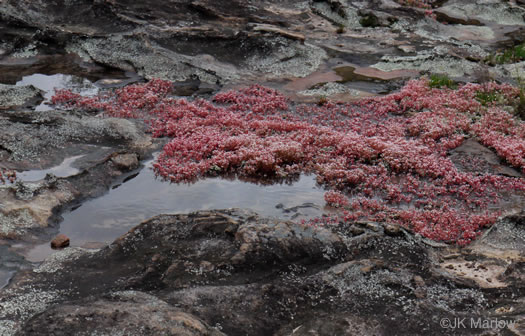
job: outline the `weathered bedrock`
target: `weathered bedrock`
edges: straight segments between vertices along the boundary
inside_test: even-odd
[[[120,176],[139,167],[139,160],[148,156],[157,145],[145,132],[145,126],[137,122],[116,118],[102,119],[86,113],[73,113],[62,111],[36,111],[29,109],[24,105],[41,94],[31,86],[16,86],[4,85],[4,94],[0,103],[0,108],[5,107],[0,114],[0,160],[2,168],[19,171],[45,169],[58,165],[69,157],[78,157],[75,163],[75,173],[69,176],[59,177],[50,174],[37,180],[26,181],[23,177],[18,177],[14,182],[0,185],[0,197],[2,206],[0,210],[0,238],[35,240],[42,230],[53,225],[61,211],[86,199],[103,194]]]
[[[485,58],[495,51],[523,41],[524,9],[520,3],[495,0],[470,2],[466,7],[459,1],[431,1],[437,20],[427,17],[423,9],[403,6],[393,1],[380,0],[355,2],[335,0],[295,1],[278,1],[268,0],[253,2],[192,0],[164,1],[91,1],[83,0],[46,2],[5,0],[0,9],[1,25],[0,46],[1,68],[7,71],[14,66],[23,74],[31,67],[54,74],[60,67],[42,65],[42,59],[73,53],[89,63],[60,57],[57,63],[70,63],[69,70],[86,76],[99,71],[93,64],[136,72],[147,79],[155,77],[182,82],[194,81],[192,92],[203,93],[228,85],[257,81],[280,86],[291,82],[290,95],[304,90],[307,95],[299,94],[298,99],[308,100],[309,90],[316,84],[321,87],[317,95],[336,96],[341,99],[342,93],[354,97],[395,89],[400,79],[428,72],[444,73],[462,80],[478,80],[519,78],[523,65],[491,65],[484,62]],[[372,79],[389,79],[390,84],[379,83],[375,85],[354,79],[357,84],[349,85],[332,70],[341,65],[357,66]],[[305,82],[294,84],[299,78],[308,78]],[[29,60],[22,65],[20,59]]]
[[[100,196],[159,147],[139,121],[99,117],[96,112],[32,110],[42,99],[42,92],[31,86],[13,86],[21,77],[35,73],[67,73],[96,80],[130,71],[146,79],[157,77],[174,81],[178,96],[207,95],[223,88],[257,82],[279,88],[295,100],[318,101],[320,96],[344,100],[395,90],[409,77],[436,71],[464,81],[513,81],[523,77],[524,62],[494,65],[484,61],[490,54],[525,41],[524,1],[433,1],[437,21],[426,16],[424,10],[405,6],[389,0],[357,1],[327,0],[305,1],[179,0],[163,1],[85,0],[52,1],[4,0],[0,7],[0,168],[22,171],[54,167],[69,157],[85,155],[74,163],[78,172],[66,177],[47,176],[37,181],[0,185],[0,237],[7,245],[18,241],[41,242],[54,235],[60,214],[88,198]],[[351,223],[322,227],[306,226],[261,217],[248,210],[215,210],[182,215],[160,215],[148,220],[100,251],[69,247],[55,254],[37,268],[21,270],[0,293],[0,335],[310,335],[525,335],[525,216],[514,203],[512,210],[473,244],[463,248],[432,242],[394,226],[377,223]],[[479,143],[472,140],[451,154],[459,164],[464,157],[485,157],[486,169],[510,176],[520,176]],[[446,319],[507,322],[504,328],[443,328]],[[481,169],[464,164],[463,170]]]
[[[198,212],[185,215],[160,215],[142,223],[107,247],[96,251],[70,247],[56,254],[34,270],[19,272],[8,290],[3,290],[0,316],[3,325],[18,330],[17,335],[112,335],[121,329],[127,335],[291,335],[404,335],[427,334],[432,335],[455,334],[455,330],[440,327],[440,320],[447,318],[517,321],[508,328],[488,331],[503,335],[523,333],[524,272],[523,263],[523,217],[519,215],[509,219],[506,227],[499,226],[470,248],[458,250],[451,247],[431,247],[424,241],[401,230],[394,230],[375,223],[358,223],[328,227],[310,227],[261,217],[251,211],[230,209]],[[512,243],[502,237],[506,230],[518,235]],[[468,328],[462,333],[476,335],[488,330]],[[464,263],[464,272],[457,272]]]

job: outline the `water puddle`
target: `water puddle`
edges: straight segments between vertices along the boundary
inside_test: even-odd
[[[200,210],[231,208],[249,208],[264,216],[271,216],[286,219],[301,219],[319,216],[323,213],[324,201],[324,190],[316,185],[315,177],[303,175],[293,184],[260,185],[241,181],[212,178],[201,180],[193,184],[172,184],[156,179],[151,168],[151,160],[138,174],[130,176],[102,197],[87,201],[73,211],[63,214],[63,221],[60,225],[60,232],[70,237],[72,246],[96,247],[103,243],[109,243],[141,222],[158,214],[171,213],[184,213]],[[26,254],[28,261],[41,261],[53,252],[48,242],[35,247]]]
[[[333,70],[342,78],[341,82],[344,83],[355,81],[371,82],[382,83],[392,80],[415,77],[419,76],[420,72],[416,70],[401,70],[383,71],[370,67],[360,67],[352,65],[344,65],[333,68]]]
[[[22,77],[20,81],[16,82],[17,87],[18,86],[32,85],[40,90],[44,91],[44,101],[39,105],[35,107],[35,111],[46,111],[54,109],[49,103],[56,89],[69,89],[74,92],[86,96],[93,96],[97,94],[101,88],[121,87],[133,82],[137,81],[138,77],[133,76],[130,72],[128,79],[101,79],[95,82],[92,82],[86,78],[78,77],[73,75],[61,74],[48,75],[37,73]]]
[[[419,76],[419,71],[411,70],[405,70],[383,71],[366,66],[361,66],[336,58],[329,61],[325,64],[317,71],[303,78],[288,78],[286,83],[277,87],[287,94],[294,101],[306,103],[313,103],[318,102],[320,97],[325,97],[332,100],[350,102],[366,97],[386,94],[396,90],[408,79]],[[267,85],[272,87],[272,82]]]
[[[118,88],[134,82],[140,81],[142,78],[133,72],[128,72],[83,61],[80,57],[74,54],[69,54],[65,55],[42,55],[26,58],[20,58],[8,57],[0,60],[0,83],[20,86],[27,85],[32,85],[40,90],[44,91],[44,101],[34,109],[37,111],[45,111],[53,109],[48,104],[56,89],[69,89],[79,94],[88,96],[97,94],[100,89],[109,88]]]
[[[79,155],[67,158],[59,165],[48,169],[40,170],[32,170],[20,172],[17,172],[17,180],[27,181],[29,182],[38,181],[44,178],[48,174],[52,174],[58,177],[66,177],[71,176],[77,174],[80,170],[72,166],[75,161],[85,156],[86,155]]]
[[[79,77],[85,78],[92,82],[95,82],[102,79],[111,78],[126,79],[132,77],[138,77],[138,75],[125,72],[125,71],[84,61],[78,55],[72,54],[58,54],[54,55],[39,55],[32,57],[23,58],[9,57],[2,58],[0,61],[0,83],[9,84],[13,85],[24,77],[36,74],[52,75],[59,74],[73,75]]]
[[[337,75],[343,78],[338,82],[344,83],[356,81],[373,82],[383,82],[384,80],[380,78],[376,77],[369,76],[363,75],[356,73],[356,68],[352,66],[341,66],[333,69]]]
[[[9,282],[13,275],[19,270],[30,266],[20,255],[15,252],[11,251],[8,245],[4,242],[0,242],[0,288],[5,287]]]
[[[28,76],[24,76],[21,80],[16,83],[17,86],[33,85],[35,87],[45,92],[44,95],[44,101],[39,105],[35,107],[35,111],[42,111],[53,110],[48,104],[54,94],[54,89],[70,89],[75,92],[84,95],[96,95],[98,92],[98,88],[92,84],[89,80],[70,75],[58,74],[53,75],[33,74]]]

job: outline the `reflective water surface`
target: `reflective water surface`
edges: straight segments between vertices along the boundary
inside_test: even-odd
[[[85,155],[79,155],[64,159],[64,161],[59,165],[48,169],[38,170],[32,170],[20,172],[17,172],[17,180],[26,181],[37,181],[42,179],[48,174],[52,174],[58,177],[66,177],[77,174],[80,170],[71,165],[78,159],[83,157]]]
[[[60,74],[51,75],[37,74],[33,74],[28,76],[25,76],[15,84],[19,86],[28,85],[32,85],[40,90],[44,91],[44,101],[39,105],[35,107],[35,111],[45,111],[50,110],[53,108],[48,104],[56,89],[70,89],[74,92],[84,95],[94,95],[98,93],[99,89],[89,80],[70,75]]]
[[[150,160],[137,176],[131,175],[126,182],[117,185],[103,196],[83,203],[80,207],[63,215],[64,220],[60,224],[60,232],[71,238],[71,246],[98,246],[92,243],[109,243],[142,221],[159,214],[170,213],[185,213],[198,210],[233,208],[249,208],[263,215],[289,219],[311,218],[322,214],[324,205],[324,191],[316,185],[314,176],[302,176],[292,184],[261,185],[235,180],[227,180],[219,178],[208,178],[192,184],[172,184],[155,178]],[[34,248],[26,255],[30,261],[40,261],[52,252],[48,242]]]

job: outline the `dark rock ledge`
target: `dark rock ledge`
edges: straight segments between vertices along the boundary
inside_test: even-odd
[[[440,319],[460,317],[519,321],[510,328],[489,330],[465,329],[462,334],[523,334],[524,292],[523,244],[507,245],[502,237],[512,232],[523,240],[523,216],[517,215],[508,219],[505,225],[497,226],[482,239],[467,249],[457,250],[451,247],[431,247],[424,241],[407,234],[386,234],[383,226],[372,223],[360,223],[323,228],[308,227],[261,217],[250,211],[231,209],[199,212],[183,215],[160,215],[142,223],[107,247],[97,251],[68,248],[56,254],[34,270],[18,273],[8,289],[0,294],[0,324],[5,334],[28,335],[375,335],[432,335],[455,334],[457,330],[440,328]]]

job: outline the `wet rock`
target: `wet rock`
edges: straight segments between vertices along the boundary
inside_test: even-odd
[[[403,330],[403,334],[420,334],[423,329],[428,335],[443,335],[438,318],[452,316],[478,316],[489,320],[497,307],[506,307],[508,319],[520,317],[519,300],[523,297],[522,264],[516,263],[491,280],[506,282],[507,286],[501,289],[514,296],[501,296],[491,288],[451,275],[449,268],[441,269],[441,255],[450,255],[454,249],[429,247],[403,235],[392,237],[363,226],[361,235],[351,237],[344,233],[343,222],[330,228],[304,227],[299,224],[261,217],[250,211],[229,209],[217,211],[204,211],[183,215],[160,215],[142,223],[107,247],[92,252],[79,248],[69,248],[55,254],[34,270],[19,273],[7,288],[1,291],[0,325],[10,326],[8,334],[66,334],[72,331],[112,334],[115,325],[133,335],[168,334],[212,334],[222,332],[229,335],[308,334],[391,335],[393,330]],[[465,268],[482,274],[503,261],[491,260],[477,252],[465,250],[462,255],[469,256]],[[21,314],[17,315],[11,307],[20,306]],[[170,318],[174,329],[167,329]],[[23,297],[29,304],[20,304]]]
[[[353,2],[334,0],[296,1],[289,0],[281,1],[266,0],[248,4],[242,1],[229,2],[204,0],[174,3],[168,9],[159,1],[140,1],[131,5],[124,0],[93,2],[77,0],[58,2],[54,5],[29,1],[6,1],[0,10],[4,43],[0,47],[13,64],[32,62],[37,69],[42,57],[50,57],[49,53],[76,55],[84,61],[68,61],[69,67],[79,71],[78,64],[97,64],[126,71],[133,71],[146,78],[158,77],[179,82],[196,82],[180,88],[180,95],[206,94],[225,85],[249,82],[270,82],[287,88],[286,81],[309,76],[342,60],[366,67],[371,65],[383,71],[408,70],[445,73],[453,77],[475,78],[480,71],[490,71],[492,77],[504,80],[516,76],[504,66],[491,67],[479,61],[497,49],[491,43],[511,43],[520,25],[524,25],[522,8],[512,3],[493,0],[469,2],[466,6],[462,1],[432,2],[439,21],[426,18],[423,9],[400,5],[393,1]],[[326,94],[347,102],[344,95],[365,95],[384,91],[371,84],[364,88],[354,84],[346,84],[347,90],[328,90]],[[309,88],[286,92],[299,101],[312,101],[296,93]],[[55,67],[40,67],[43,72],[65,72]],[[400,55],[400,46],[411,56]],[[16,73],[26,72],[22,66]]]
[[[127,153],[129,154],[119,154],[112,157],[111,160],[117,167],[120,170],[125,171],[129,171],[135,169],[139,166],[139,162],[138,157],[136,154],[132,153]]]
[[[18,163],[9,165],[14,169],[24,169],[45,168],[58,164],[63,161],[68,151],[63,148],[78,147],[78,144],[93,144],[112,147],[120,146],[137,150],[146,150],[152,146],[152,140],[145,132],[145,127],[140,123],[124,119],[110,118],[100,118],[86,115],[56,111],[24,111],[6,111],[0,115],[0,159]]]
[[[123,174],[108,157],[98,159],[94,165],[92,161],[84,173],[62,178],[45,179],[39,182],[20,182],[0,189],[0,195],[2,199],[2,209],[0,209],[0,237],[16,238],[20,239],[32,229],[48,227],[52,225],[57,210],[63,209],[68,205],[83,199],[100,195],[108,189],[113,181],[114,177]],[[93,178],[97,179],[97,183],[93,183]]]
[[[99,250],[93,250],[76,247],[70,247],[70,248],[59,250],[55,252],[50,256],[41,264],[37,267],[33,269],[33,273],[54,273],[60,270],[64,262],[71,262],[85,256],[93,254]]]
[[[51,242],[51,247],[55,249],[65,248],[65,247],[69,246],[70,242],[70,238],[63,234],[58,234]]]
[[[248,5],[240,1],[224,3],[201,1],[175,3],[167,9],[162,3],[141,1],[131,6],[124,1],[94,3],[87,1],[80,0],[72,2],[61,1],[55,5],[8,1],[0,8],[0,13],[7,24],[26,29],[17,28],[18,42],[10,34],[6,39],[16,51],[12,55],[20,57],[30,52],[38,53],[40,47],[76,53],[86,60],[126,70],[134,71],[147,78],[158,77],[180,81],[198,78],[203,83],[213,84],[226,82],[260,74],[302,76],[315,70],[326,55],[322,48],[306,43],[304,35],[296,30],[310,14],[306,13],[307,2],[288,1],[277,4],[272,1],[255,3]]]
[[[67,74],[85,78],[90,81],[101,87],[120,87],[124,85],[137,80],[136,78],[126,76],[125,72],[115,69],[109,69],[101,65],[91,64],[84,63],[78,55],[70,54],[53,54],[49,55],[45,54],[29,58],[16,58],[11,55],[4,58],[0,63],[0,83],[11,84],[15,84],[23,79],[23,77],[39,74],[53,75],[58,74]],[[109,76],[123,79],[113,79],[108,82],[104,82],[104,78]]]
[[[373,224],[341,223],[318,229],[261,217],[249,211],[227,210],[178,215],[161,215],[143,223],[99,252],[70,248],[58,252],[36,269],[19,273],[0,294],[0,334],[114,334],[122,330],[128,334],[226,334],[329,335],[454,334],[439,327],[439,317],[468,316],[523,318],[523,216],[518,212],[498,222],[468,249],[456,250],[445,244],[428,244],[426,240],[399,234],[399,228]],[[71,70],[95,63],[136,73],[147,78],[158,77],[177,81],[176,95],[191,95],[218,90],[223,86],[266,81],[307,99],[329,96],[343,100],[383,92],[387,80],[415,76],[422,72],[439,72],[468,81],[482,73],[507,80],[524,68],[523,63],[493,66],[480,62],[500,45],[515,45],[523,36],[513,25],[524,26],[523,9],[510,2],[491,0],[464,2],[455,0],[434,2],[439,18],[448,25],[426,18],[423,10],[404,6],[389,0],[358,2],[331,0],[307,1],[174,1],[168,6],[160,1],[4,1],[0,7],[0,70],[10,69],[3,78],[13,84],[22,75],[38,72],[64,72],[64,67],[42,66],[41,62],[66,64]],[[18,239],[52,224],[54,217],[69,205],[104,192],[120,172],[137,168],[138,158],[155,146],[140,122],[88,115],[77,111],[51,111],[40,113],[22,109],[34,89],[7,87],[20,93],[5,93],[0,116],[0,160],[7,168],[24,170],[52,167],[71,153],[69,148],[78,144],[110,147],[109,152],[83,161],[76,176],[48,178],[35,184],[21,183],[0,188],[0,237]],[[487,150],[466,144],[449,154],[456,157],[479,156],[488,164],[475,167],[453,160],[458,168],[483,173],[487,168],[503,175],[520,177],[489,158]],[[76,53],[84,60],[50,57],[46,54]],[[352,66],[352,79],[337,74],[335,69]],[[510,328],[493,333],[517,332]],[[468,330],[464,333],[477,334],[479,330]],[[122,84],[102,82],[106,86]]]
[[[50,176],[37,182],[20,181],[0,188],[0,195],[2,199],[2,209],[0,209],[0,237],[20,238],[30,230],[36,228],[44,228],[52,225],[57,212],[76,200],[99,195],[107,189],[117,174],[138,167],[138,154],[145,154],[156,146],[145,132],[145,128],[138,123],[122,119],[110,118],[105,119],[84,115],[67,114],[59,111],[36,112],[32,111],[3,111],[0,116],[0,158],[3,164],[14,170],[41,169],[55,166],[61,163],[67,156],[84,155],[78,162],[77,174],[61,178]],[[112,158],[114,152],[119,153]],[[92,183],[94,178],[98,183]]]

